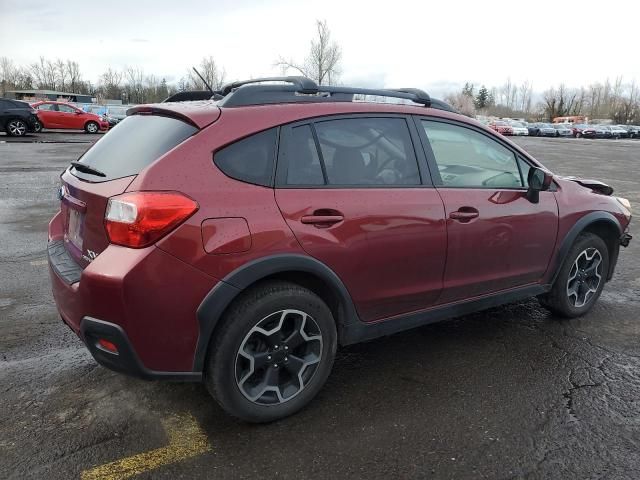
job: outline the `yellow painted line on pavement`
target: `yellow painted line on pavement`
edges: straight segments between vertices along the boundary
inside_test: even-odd
[[[212,449],[205,434],[191,414],[172,415],[162,422],[170,443],[167,446],[138,454],[83,471],[81,475],[81,480],[117,480],[126,479],[145,472],[167,465],[179,462],[202,454]]]
[[[46,265],[48,264],[48,260],[44,259],[43,260],[39,260],[29,261],[30,265],[35,266],[39,266]]]

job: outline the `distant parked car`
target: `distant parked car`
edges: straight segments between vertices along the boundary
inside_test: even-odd
[[[575,123],[572,127],[573,135],[576,138],[596,138],[596,130],[593,126],[587,125],[575,125]]]
[[[515,121],[511,121],[513,122],[509,122],[509,124],[512,128],[513,132],[513,135],[518,136],[527,136],[529,135],[529,131],[527,127],[521,122]]]
[[[622,128],[624,128],[627,130],[629,138],[640,138],[640,126],[630,125],[618,125]]]
[[[509,124],[504,121],[491,121],[488,126],[492,129],[503,135],[513,135],[514,133],[513,129]]]
[[[555,133],[557,137],[572,137],[573,135],[573,130],[568,126],[564,124],[552,124],[552,126],[555,130]]]
[[[629,134],[627,130],[617,125],[613,125],[609,127],[612,133],[612,137],[617,139],[622,138],[628,138]]]
[[[613,136],[610,126],[606,125],[597,125],[595,126],[596,130],[597,138],[612,138]]]
[[[25,102],[10,99],[0,98],[0,131],[5,131],[10,136],[25,136],[28,132],[37,130],[37,119],[35,110],[29,104]]]
[[[544,136],[553,137],[557,136],[555,128],[550,124],[542,123],[538,123],[537,126],[537,131],[536,135],[539,136]]]
[[[110,124],[102,117],[96,114],[84,111],[68,103],[51,101],[37,102],[32,105],[37,111],[38,120],[44,128],[59,129],[73,129],[84,130],[88,133],[96,133],[101,130],[107,130]]]
[[[110,125],[114,125],[126,118],[126,113],[129,107],[127,106],[109,106],[107,110],[107,114],[106,115]]]

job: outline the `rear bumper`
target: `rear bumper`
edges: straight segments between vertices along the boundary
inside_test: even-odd
[[[140,368],[133,368],[134,375],[145,378],[166,378],[172,375],[182,378],[184,372],[194,372],[194,357],[199,335],[199,325],[196,312],[203,299],[218,281],[155,246],[139,249],[132,249],[111,245],[99,254],[86,268],[82,269],[67,255],[56,225],[59,221],[59,215],[50,223],[49,270],[54,300],[64,322],[84,340],[83,325],[85,318],[97,319],[121,329],[125,342],[135,354]],[[94,355],[99,362],[105,360],[103,354]],[[127,361],[124,366],[128,366],[132,363]],[[120,371],[132,369],[123,367]]]
[[[203,378],[201,372],[171,372],[150,370],[143,365],[138,356],[125,331],[118,325],[89,317],[83,317],[80,326],[80,337],[83,341],[95,360],[101,365],[112,370],[135,377],[147,380],[199,381]],[[102,348],[97,342],[101,339],[108,340],[117,346],[117,354]]]

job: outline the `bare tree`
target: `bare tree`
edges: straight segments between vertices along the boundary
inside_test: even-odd
[[[56,75],[56,88],[63,91],[67,90],[67,82],[68,74],[65,63],[62,59],[58,59],[54,62],[54,66]]]
[[[302,64],[291,59],[287,60],[281,57],[277,60],[276,65],[281,67],[284,72],[294,70],[305,76],[314,80],[319,84],[328,85],[334,84],[338,81],[341,71],[340,63],[342,58],[342,52],[340,46],[332,40],[331,33],[327,24],[326,20],[316,20],[317,37],[311,41],[311,45],[309,54]]]
[[[57,72],[55,63],[41,56],[38,62],[31,64],[30,70],[37,88],[44,89],[56,89],[56,82]]]
[[[210,86],[213,90],[218,90],[225,84],[226,74],[224,68],[219,67],[212,56],[203,57],[198,67],[199,72]],[[207,90],[207,88],[197,74],[191,70],[187,72],[186,83],[187,81],[189,86],[185,89],[191,88],[195,90]]]
[[[100,90],[99,95],[105,98],[116,99],[120,99],[122,95],[122,91],[121,84],[123,76],[122,72],[115,70],[110,67],[100,76]]]
[[[516,105],[519,110],[528,114],[531,110],[532,94],[532,87],[531,83],[527,80],[521,84],[518,90],[518,100],[516,103]]]
[[[140,68],[134,67],[127,67],[123,73],[125,84],[124,90],[127,96],[127,101],[131,103],[142,103],[145,101],[144,96],[144,73]]]
[[[80,89],[81,83],[81,75],[79,65],[76,61],[67,60],[65,65],[66,73],[69,79],[69,87],[71,92],[76,92]]]
[[[448,95],[445,99],[448,103],[461,113],[468,116],[473,117],[475,116],[476,110],[474,101],[474,97],[470,96],[462,91],[457,93]]]
[[[10,89],[15,88],[18,81],[19,73],[19,69],[12,60],[6,57],[0,57],[0,86],[2,95],[4,95],[6,91]]]

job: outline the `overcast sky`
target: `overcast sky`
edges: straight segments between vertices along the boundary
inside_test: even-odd
[[[121,68],[132,64],[169,81],[176,81],[204,56],[210,55],[226,69],[228,80],[280,74],[274,62],[280,55],[302,60],[309,48],[316,18],[327,20],[334,39],[341,45],[343,53],[343,84],[379,87],[420,86],[439,96],[468,81],[489,86],[502,84],[509,76],[516,84],[529,79],[537,92],[561,81],[572,87],[622,75],[625,81],[640,80],[640,1],[566,0],[500,1],[456,0],[407,2],[398,0],[356,2],[348,0],[296,1],[215,0],[207,1],[185,0],[113,0],[98,2],[67,0],[0,0],[0,56],[8,56],[21,65],[35,62],[39,56],[78,60],[84,77],[95,83],[107,66]]]

